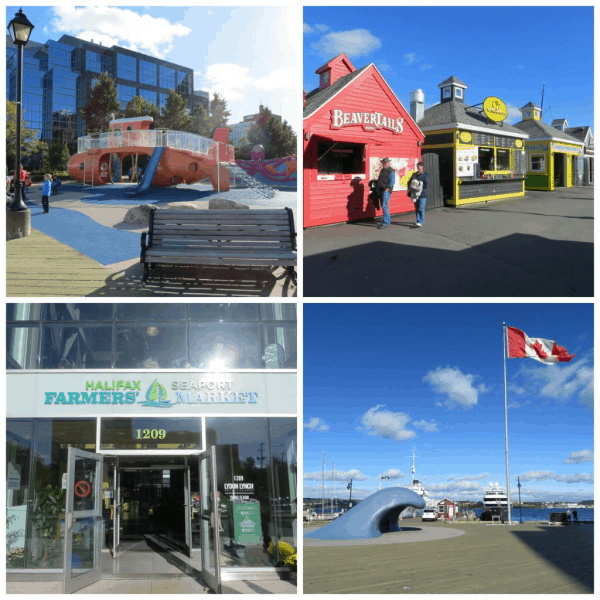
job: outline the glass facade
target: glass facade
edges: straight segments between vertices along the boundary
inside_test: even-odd
[[[223,569],[270,569],[283,566],[278,544],[286,543],[297,549],[297,426],[295,417],[252,416],[209,414],[173,416],[153,407],[141,416],[118,415],[108,409],[105,416],[86,417],[84,404],[77,419],[65,416],[57,405],[55,419],[33,414],[30,418],[11,418],[11,407],[20,400],[12,391],[7,398],[7,570],[62,569],[65,544],[65,513],[67,489],[66,477],[69,447],[104,455],[102,497],[105,528],[103,547],[110,548],[112,497],[116,485],[120,491],[123,535],[131,539],[145,531],[164,536],[182,548],[189,542],[193,551],[202,553],[200,502],[207,492],[198,454],[214,446],[216,455],[221,564]],[[45,304],[13,303],[7,305],[7,378],[40,377],[38,373],[23,373],[23,369],[42,369],[57,375],[63,369],[96,370],[82,377],[110,381],[118,375],[102,372],[114,369],[208,368],[224,374],[229,369],[252,369],[252,374],[238,373],[235,377],[272,377],[267,369],[296,369],[296,305],[285,303],[169,303],[129,304],[51,303]],[[74,481],[88,481],[87,470],[76,471]]]
[[[295,304],[98,304],[58,303],[46,305],[43,311],[31,304],[7,304],[7,370],[41,369],[297,369],[297,333]]]
[[[129,100],[139,94],[151,102],[164,105],[163,92],[174,88],[185,97],[191,110],[195,105],[192,70],[163,65],[159,59],[139,54],[135,56],[117,51],[116,47],[103,48],[65,34],[58,41],[50,40],[45,44],[30,42],[23,50],[23,115],[28,127],[37,131],[37,137],[49,144],[54,140],[67,144],[72,154],[77,151],[76,138],[85,134],[85,123],[78,114],[87,101],[94,77],[103,71],[118,79],[119,100],[123,109]],[[6,99],[16,101],[17,50],[9,41],[6,50]],[[40,157],[34,157],[32,165],[24,158],[24,165],[28,168],[39,168]],[[154,89],[138,89],[138,82]]]

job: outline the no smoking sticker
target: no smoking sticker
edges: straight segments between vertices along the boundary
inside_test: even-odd
[[[91,490],[91,485],[86,481],[80,481],[75,484],[74,492],[77,496],[82,498],[86,497],[90,494]]]

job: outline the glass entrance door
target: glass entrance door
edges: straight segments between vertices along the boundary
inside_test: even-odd
[[[114,483],[113,502],[112,510],[113,524],[112,556],[114,559],[118,557],[120,552],[121,515],[121,473],[116,463],[114,469],[114,475],[113,479]]]
[[[72,593],[95,582],[100,579],[100,566],[103,522],[102,517],[102,500],[103,456],[69,447],[68,452],[65,537],[63,568],[63,593]]]
[[[184,500],[185,522],[185,543],[187,556],[191,558],[192,556],[192,531],[193,509],[193,503],[191,487],[190,467],[187,463],[184,475]]]
[[[219,504],[217,490],[216,465],[216,455],[214,446],[210,446],[207,450],[199,455],[200,495],[200,527],[202,574],[203,579],[215,593],[221,593],[221,581],[220,528]]]

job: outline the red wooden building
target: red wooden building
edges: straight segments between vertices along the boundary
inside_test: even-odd
[[[443,500],[437,503],[437,507],[438,517],[439,520],[450,520],[457,517],[457,510],[456,503],[448,498],[444,498]]]
[[[396,181],[390,200],[391,214],[413,211],[415,206],[406,194],[407,182],[421,156],[421,146],[424,140],[424,135],[410,116],[373,63],[357,70],[345,54],[341,54],[315,71],[320,77],[320,86],[305,95],[303,143],[304,147],[304,226],[308,227],[349,221],[381,215],[382,211],[374,206],[370,196],[369,181],[377,178],[381,167],[381,159],[388,156],[396,173]]]

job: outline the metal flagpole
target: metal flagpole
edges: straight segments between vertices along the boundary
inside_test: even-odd
[[[522,509],[521,492],[521,488],[520,479],[518,476],[518,480],[519,498],[520,518],[520,522],[522,525]]]
[[[332,457],[332,494],[331,509],[331,513],[333,516],[334,508],[334,493],[335,495],[334,486],[334,480],[335,482],[334,473],[334,460]]]
[[[325,512],[324,514],[325,506],[324,502],[325,494],[325,454],[326,453],[322,452],[322,495],[321,514],[321,518],[324,518]]]
[[[507,336],[506,323],[503,323],[503,336],[504,358],[504,391],[505,413],[505,441],[506,463],[507,500],[509,525],[512,525],[511,512],[510,479],[509,464],[508,434],[507,413],[507,383],[506,368],[507,346]]]

